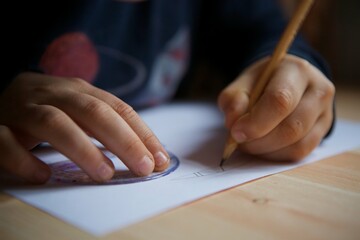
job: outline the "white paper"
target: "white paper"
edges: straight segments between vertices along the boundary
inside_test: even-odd
[[[197,199],[251,180],[290,169],[325,158],[356,147],[360,146],[360,124],[342,120],[338,120],[333,133],[330,138],[325,141],[308,157],[299,163],[293,164],[275,164],[267,161],[263,161],[247,156],[238,156],[225,163],[224,171],[218,166],[223,152],[226,132],[223,126],[223,117],[215,105],[204,103],[174,103],[139,112],[143,119],[157,135],[163,144],[180,159],[180,165],[178,169],[166,176],[153,180],[137,183],[118,185],[100,185],[82,186],[76,185],[58,186],[50,185],[5,189],[6,192],[25,202],[45,211],[89,233],[99,236],[107,234],[161,213],[165,211]],[[46,162],[54,162],[54,155],[45,155],[42,159]]]

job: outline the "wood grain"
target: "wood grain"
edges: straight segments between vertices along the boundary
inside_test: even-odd
[[[187,235],[194,239],[357,239],[360,235],[360,155],[353,153],[346,153],[292,170],[261,179],[206,198],[131,227],[119,232],[111,234],[107,239],[114,239],[119,236],[132,239],[183,239]]]
[[[360,239],[360,148],[353,151],[345,153],[288,171],[256,180],[199,200],[187,205],[175,209],[122,230],[110,234],[99,239],[152,239],[156,240],[163,239],[273,239]],[[0,191],[0,239],[35,239],[39,240],[58,239],[98,239],[44,212],[26,204]],[[354,89],[353,100],[349,100],[345,89],[340,89],[341,93],[337,99],[337,103],[344,108],[337,117],[344,118],[343,112],[351,111],[359,113],[358,104],[359,89]]]

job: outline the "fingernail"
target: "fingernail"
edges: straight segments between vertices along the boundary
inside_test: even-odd
[[[161,152],[157,152],[155,155],[154,153],[155,163],[157,167],[160,167],[164,165],[168,163],[167,162],[169,161],[169,159],[164,153],[160,151]]]
[[[102,179],[101,180],[105,181],[111,179],[114,173],[114,169],[110,167],[107,163],[104,162],[102,163],[101,164],[97,170],[97,172],[98,176]]]
[[[147,156],[144,156],[138,164],[138,171],[139,175],[145,176],[150,174],[153,170],[154,168],[154,164],[151,158]]]
[[[245,134],[243,132],[239,131],[235,131],[234,135],[233,136],[236,141],[236,142],[241,143],[245,142],[247,138]]]

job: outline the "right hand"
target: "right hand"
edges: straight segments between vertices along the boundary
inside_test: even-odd
[[[37,73],[26,72],[17,76],[12,83],[0,96],[0,167],[9,173],[34,183],[42,183],[48,180],[51,173],[48,166],[32,154],[30,150],[41,142],[48,142],[57,150],[82,168],[94,181],[101,182],[111,179],[114,173],[114,167],[111,161],[93,144],[88,135],[92,136],[104,145],[107,149],[120,158],[131,171],[140,176],[147,175],[154,171],[161,171],[168,167],[169,161],[169,155],[157,138],[130,106],[111,94],[93,86],[80,79],[49,76]]]

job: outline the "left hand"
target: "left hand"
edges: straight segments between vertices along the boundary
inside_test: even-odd
[[[305,60],[293,55],[286,55],[283,60],[270,79],[261,96],[248,113],[247,110],[250,96],[258,77],[261,73],[269,60],[268,57],[260,60],[248,67],[240,76],[221,92],[218,99],[219,108],[225,113],[225,125],[230,131],[232,136],[238,143],[241,151],[268,159],[297,161],[302,159],[317,147],[331,126],[333,118],[333,100],[336,89],[329,79],[315,67]]]

